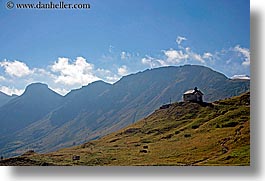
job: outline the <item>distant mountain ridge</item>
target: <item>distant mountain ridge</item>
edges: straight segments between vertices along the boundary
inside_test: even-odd
[[[22,95],[13,99],[6,104],[0,108],[0,120],[1,124],[0,137],[7,136],[5,135],[11,134],[24,128],[30,124],[41,119],[48,113],[55,108],[59,106],[60,101],[62,100],[62,96],[49,89],[47,85],[39,83],[35,83],[28,86],[25,91]],[[6,141],[3,138],[0,142]]]
[[[7,103],[11,100],[17,97],[17,95],[12,95],[10,96],[0,91],[0,107]]]
[[[7,155],[16,155],[24,152],[27,147],[41,152],[52,151],[60,148],[82,143],[91,140],[96,139],[111,132],[116,131],[146,116],[162,105],[169,102],[169,100],[176,101],[181,101],[183,92],[196,86],[205,94],[205,101],[213,101],[238,95],[249,90],[250,80],[232,80],[220,73],[206,67],[191,65],[177,67],[163,67],[145,71],[123,77],[117,82],[112,85],[101,81],[94,82],[77,90],[72,91],[64,97],[52,96],[57,98],[45,98],[48,100],[54,100],[51,105],[57,105],[53,107],[49,107],[41,117],[31,122],[24,127],[17,130],[15,139],[7,133],[4,135],[10,143],[2,143],[0,152]],[[17,113],[12,112],[12,109],[8,109],[11,102],[0,109],[0,116],[12,113],[16,117]],[[34,95],[28,94],[31,96],[22,102],[35,101]],[[27,90],[24,95],[18,97],[20,100],[25,97]],[[40,97],[38,90],[37,97]],[[5,119],[0,119],[1,123]]]

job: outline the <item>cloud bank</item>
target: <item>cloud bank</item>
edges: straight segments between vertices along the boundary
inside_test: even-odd
[[[207,66],[223,73],[229,77],[232,77],[233,75],[250,74],[250,52],[248,48],[241,47],[240,45],[234,45],[236,46],[223,49],[218,51],[212,52],[207,51],[199,53],[193,50],[188,46],[181,46],[182,41],[187,41],[187,38],[180,36],[176,38],[177,48],[171,48],[167,50],[162,50],[161,56],[157,57],[152,56],[148,55],[141,59],[142,64],[148,66],[150,68],[154,68],[164,66],[176,66],[180,65],[189,64],[200,65]]]
[[[141,55],[137,52],[121,51],[114,50],[112,45],[108,48],[109,55],[102,54],[102,59],[108,63],[104,64],[91,63],[84,57],[77,57],[73,59],[65,57],[59,57],[50,64],[43,67],[34,67],[32,68],[23,61],[19,60],[7,60],[9,59],[0,60],[0,91],[10,95],[14,94],[21,95],[27,85],[34,82],[40,82],[48,84],[50,88],[62,95],[66,94],[73,89],[79,88],[97,80],[102,80],[111,83],[118,81],[123,76],[150,68],[154,68],[166,66],[177,66],[187,64],[201,65],[210,67],[234,79],[249,79],[250,69],[250,53],[249,49],[238,45],[232,47],[224,48],[218,51],[212,52],[209,51],[201,52],[194,50],[188,44],[188,38],[179,35],[176,39],[176,46],[168,49],[160,50],[160,54],[150,55],[151,54]],[[187,46],[183,46],[183,41],[184,41]]]
[[[32,72],[26,64],[22,62],[16,60],[12,62],[10,62],[6,60],[2,61],[4,62],[0,62],[0,66],[4,68],[5,71],[8,75],[17,77],[21,77],[31,74]]]

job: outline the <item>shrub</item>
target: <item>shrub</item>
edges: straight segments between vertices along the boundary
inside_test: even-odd
[[[173,135],[174,134],[170,134],[168,135],[167,135],[161,138],[162,139],[170,139]]]
[[[179,134],[181,132],[178,130],[174,132],[176,133],[174,134]]]
[[[199,125],[197,124],[193,125],[191,125],[193,126],[190,128],[195,129],[199,128]]]
[[[239,123],[235,121],[229,121],[229,122],[222,124],[222,126],[223,128],[228,127],[234,127],[238,125]]]
[[[185,138],[191,137],[191,134],[187,133],[185,134],[184,135]]]

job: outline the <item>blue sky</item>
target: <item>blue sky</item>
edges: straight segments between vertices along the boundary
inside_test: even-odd
[[[0,91],[10,94],[14,93],[21,94],[27,85],[33,82],[43,82],[48,84],[50,88],[62,94],[66,93],[70,90],[100,79],[112,83],[118,80],[122,76],[151,68],[173,65],[195,64],[208,66],[223,73],[229,77],[240,75],[250,75],[250,55],[250,12],[248,0],[128,0],[69,0],[64,2],[89,3],[92,7],[88,10],[51,10],[7,9],[5,5],[7,0],[1,1],[0,14]],[[14,0],[15,3],[31,3],[40,1],[26,0]],[[54,4],[60,0],[53,0]],[[43,3],[51,1],[43,1]]]

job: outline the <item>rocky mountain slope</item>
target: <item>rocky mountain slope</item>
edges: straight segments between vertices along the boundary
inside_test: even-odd
[[[55,152],[44,154],[38,154],[32,151],[16,158],[6,159],[0,162],[0,165],[175,165],[179,166],[188,165],[250,165],[250,94],[248,92],[238,96],[210,103],[177,102],[172,104],[166,108],[160,108],[147,117],[126,128],[108,135],[100,139],[77,146],[60,150]]]

